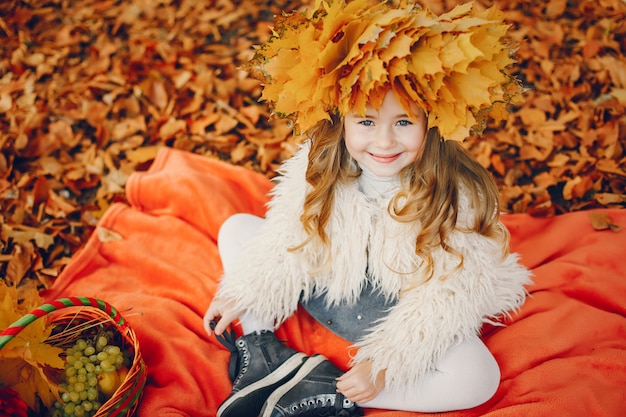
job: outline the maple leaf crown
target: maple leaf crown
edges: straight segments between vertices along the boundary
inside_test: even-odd
[[[364,115],[368,103],[378,109],[387,91],[392,90],[409,115],[415,114],[412,102],[427,113],[429,126],[438,128],[442,138],[461,141],[469,135],[471,129],[482,133],[488,116],[501,120],[507,117],[506,104],[520,102],[521,84],[505,70],[514,62],[512,49],[504,39],[509,26],[503,23],[501,13],[493,7],[480,11],[473,7],[473,2],[458,6],[448,13],[437,16],[418,5],[412,4],[394,7],[384,2],[368,0],[317,0],[314,9],[306,14],[297,12],[276,16],[271,38],[256,50],[255,56],[244,68],[264,85],[261,100],[268,101],[273,114],[293,119],[297,131],[305,132],[321,120],[328,119],[333,112],[343,116],[351,112]]]

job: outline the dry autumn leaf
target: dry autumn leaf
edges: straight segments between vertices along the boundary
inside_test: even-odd
[[[152,3],[139,0],[94,3],[86,0],[75,0],[50,6],[40,2],[0,2],[0,27],[3,38],[0,55],[0,220],[3,226],[0,238],[0,273],[11,280],[32,280],[40,289],[46,286],[95,230],[99,219],[114,202],[125,201],[124,184],[131,172],[148,168],[159,147],[172,147],[245,166],[272,177],[281,161],[293,154],[300,139],[294,136],[287,121],[271,116],[266,105],[260,102],[260,83],[241,70],[254,54],[253,46],[269,40],[274,15],[310,6],[314,0],[293,1],[229,0],[209,4],[189,1]],[[525,1],[477,0],[477,8],[498,7],[511,27],[508,36],[517,49],[513,71],[524,87],[523,98],[505,110],[499,103],[486,110],[493,117],[480,138],[474,132],[463,144],[494,176],[500,188],[504,211],[549,216],[578,210],[626,207],[626,138],[623,128],[626,124],[626,3],[622,0],[603,0],[598,4],[584,0]],[[455,57],[476,56],[478,47],[465,39],[451,46],[447,56],[438,56],[425,48],[413,51],[413,57],[423,63],[423,76],[432,76]],[[386,50],[372,57],[374,74],[395,55],[406,52],[407,38],[398,35]],[[437,14],[448,12],[461,1],[421,0],[423,4]],[[329,65],[342,56],[331,46],[320,52]],[[482,82],[479,74],[469,72],[458,80]],[[450,103],[442,103],[441,111],[455,113]],[[473,97],[468,90],[456,88],[455,94]],[[284,65],[292,66],[287,52]],[[105,233],[105,240],[118,238]]]
[[[590,213],[590,220],[593,228],[597,230],[604,230],[609,229],[615,232],[621,231],[621,226],[617,225],[618,224],[613,223],[610,217],[606,212],[595,211]]]

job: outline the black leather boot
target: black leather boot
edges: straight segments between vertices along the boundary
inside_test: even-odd
[[[348,417],[362,415],[362,410],[353,402],[336,391],[336,379],[343,373],[322,355],[314,355],[308,359],[291,380],[276,389],[268,398],[261,411],[261,417],[327,416],[335,416]]]
[[[231,359],[229,367],[229,374],[233,384],[233,391],[220,406],[217,412],[217,417],[256,417],[270,394],[279,386],[291,378],[303,364],[307,356],[288,347],[278,340],[272,331],[264,331],[260,333],[253,333],[235,339],[234,333],[225,333],[223,337],[219,335],[218,340],[231,351]]]

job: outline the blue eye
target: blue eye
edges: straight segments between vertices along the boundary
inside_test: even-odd
[[[400,126],[409,126],[413,124],[410,120],[402,119],[404,120],[400,120],[396,123]]]
[[[364,120],[359,121],[359,124],[365,126],[373,126],[373,121],[371,120],[366,119]]]

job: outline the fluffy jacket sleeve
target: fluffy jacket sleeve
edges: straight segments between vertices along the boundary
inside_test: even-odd
[[[238,310],[247,313],[251,313],[263,321],[275,321],[277,325],[294,313],[298,305],[300,294],[309,288],[307,273],[308,267],[297,254],[286,249],[300,245],[306,240],[306,234],[299,220],[306,192],[302,179],[305,173],[300,171],[306,168],[307,148],[304,144],[281,168],[281,175],[272,191],[265,220],[258,234],[248,242],[241,254],[241,260],[237,267],[225,272],[221,279],[216,298],[235,303]]]
[[[354,345],[359,348],[353,359],[354,363],[373,360],[372,374],[376,375],[381,370],[386,370],[386,386],[392,390],[401,390],[416,384],[428,372],[434,370],[437,361],[458,338],[478,334],[483,323],[507,314],[521,305],[526,297],[525,285],[530,283],[530,272],[518,262],[517,255],[511,254],[503,258],[500,243],[478,234],[455,231],[450,238],[450,244],[463,255],[462,268],[456,268],[459,261],[457,257],[438,248],[433,255],[435,266],[433,279],[419,285],[419,276],[416,283],[406,282],[396,306],[391,309],[387,317],[375,326],[369,334]]]

